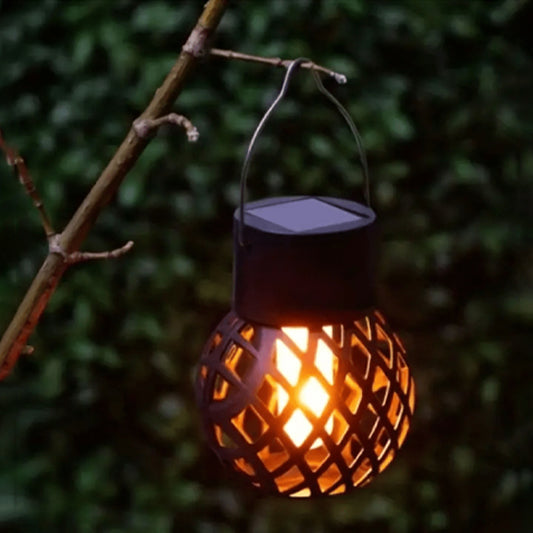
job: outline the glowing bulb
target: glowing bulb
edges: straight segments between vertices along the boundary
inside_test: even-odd
[[[302,364],[299,358],[282,340],[276,339],[275,367],[297,391],[296,403],[310,410],[317,418],[322,415],[330,397],[324,388],[314,376],[308,379],[304,376],[300,376]],[[300,447],[314,428],[301,409],[296,408],[284,426],[284,430],[295,445]],[[334,357],[332,351],[323,341],[319,340],[313,362],[328,383],[333,384],[334,368]],[[306,327],[285,327],[281,330],[287,335],[302,353],[307,352],[309,332]],[[279,415],[289,402],[289,394],[279,383],[277,387],[278,409]],[[333,419],[331,415],[325,425],[326,431],[331,434],[333,427]],[[316,439],[310,448],[317,448],[323,444],[322,439]],[[328,335],[332,336],[332,326],[325,326],[324,330]]]

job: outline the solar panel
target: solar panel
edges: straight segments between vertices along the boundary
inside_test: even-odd
[[[292,201],[247,210],[247,212],[266,221],[273,223],[286,229],[297,232],[319,229],[355,221],[364,218],[355,214],[336,207],[315,198],[305,198]]]

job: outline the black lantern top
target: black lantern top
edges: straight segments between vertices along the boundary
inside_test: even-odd
[[[239,243],[240,212],[236,210],[234,217],[234,283],[233,306],[238,315],[253,322],[273,326],[307,326],[352,321],[368,313],[375,303],[376,232],[375,215],[370,208],[352,201],[326,197],[300,197],[269,198],[245,204],[246,216],[242,233],[245,245]]]

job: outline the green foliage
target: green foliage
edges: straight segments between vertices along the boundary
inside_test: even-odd
[[[101,215],[84,248],[94,250],[109,249],[134,239],[134,250],[120,260],[76,266],[66,275],[32,338],[37,355],[21,360],[14,374],[0,385],[0,530],[15,532],[290,532],[379,531],[395,533],[452,531],[524,533],[531,530],[533,489],[532,370],[533,283],[531,238],[533,185],[532,108],[531,2],[518,0],[460,1],[275,0],[231,3],[216,36],[215,45],[267,56],[307,56],[349,76],[347,86],[330,88],[350,108],[368,149],[374,206],[381,219],[384,240],[380,275],[381,307],[405,338],[418,387],[418,405],[412,431],[398,459],[376,482],[352,495],[314,502],[262,499],[230,481],[204,443],[196,418],[192,383],[194,366],[207,334],[228,309],[231,295],[231,215],[238,199],[238,180],[244,149],[255,124],[279,87],[283,72],[259,65],[206,59],[186,86],[175,108],[191,118],[202,134],[197,144],[188,144],[182,132],[165,127],[141,157],[112,204]],[[9,141],[23,153],[58,228],[67,221],[169,69],[197,18],[201,2],[148,0],[71,2],[0,2],[0,125]],[[250,172],[250,197],[301,192],[360,197],[361,179],[348,130],[304,73],[296,78],[286,102],[266,129]],[[7,323],[47,251],[34,210],[6,166],[0,166],[0,325]]]

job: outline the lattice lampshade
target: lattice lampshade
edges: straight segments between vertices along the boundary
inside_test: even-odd
[[[373,309],[374,289],[374,214],[371,209],[355,202],[323,197],[285,197],[246,204],[243,232],[246,245],[235,239],[235,254],[233,310],[218,325],[203,351],[197,382],[197,395],[209,443],[221,460],[263,491],[297,497],[344,493],[368,482],[391,462],[406,438],[414,406],[414,383],[405,360],[404,348],[381,314]],[[240,212],[235,212],[235,234],[239,236]]]

